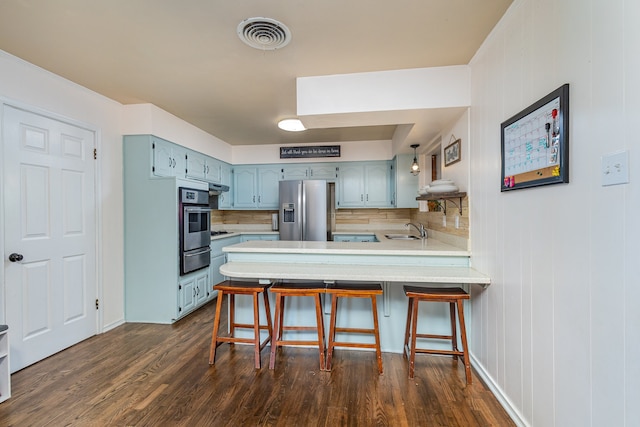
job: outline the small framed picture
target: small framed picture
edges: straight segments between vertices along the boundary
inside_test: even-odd
[[[445,167],[455,163],[461,160],[461,139],[458,139],[453,142],[444,148],[444,161]]]

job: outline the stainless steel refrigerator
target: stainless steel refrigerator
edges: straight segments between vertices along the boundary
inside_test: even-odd
[[[279,222],[280,240],[311,241],[324,241],[331,240],[331,225],[333,218],[333,210],[330,200],[333,186],[329,186],[326,180],[291,180],[279,182]]]

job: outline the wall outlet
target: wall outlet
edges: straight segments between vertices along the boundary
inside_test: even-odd
[[[629,151],[620,151],[604,155],[601,159],[601,182],[602,186],[606,186],[629,183]]]

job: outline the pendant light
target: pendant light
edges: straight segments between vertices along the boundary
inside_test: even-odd
[[[420,172],[419,164],[418,163],[416,154],[416,150],[419,146],[419,144],[414,144],[410,146],[414,151],[414,157],[412,165],[411,163],[411,167],[410,171],[412,175],[417,176]]]

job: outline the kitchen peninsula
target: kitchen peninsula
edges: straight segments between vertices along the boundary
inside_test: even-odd
[[[469,266],[469,251],[430,238],[425,240],[393,240],[386,238],[384,233],[380,232],[375,234],[378,242],[310,242],[288,241],[250,241],[222,248],[227,255],[227,263],[220,267],[220,272],[226,276],[239,279],[277,280],[353,281],[382,282],[384,290],[380,323],[380,332],[383,351],[402,353],[407,303],[401,285],[406,283],[439,284],[477,284],[486,287],[490,282],[490,278]],[[358,307],[359,301],[342,307],[340,315],[352,317],[351,323],[358,321],[359,312],[365,313],[366,306]],[[308,307],[298,307],[299,316],[314,312]],[[448,320],[444,312],[436,315],[442,319],[442,325],[446,327]],[[371,316],[361,315],[364,327]],[[246,315],[250,315],[250,308],[247,304]],[[433,330],[433,319],[430,326]]]

